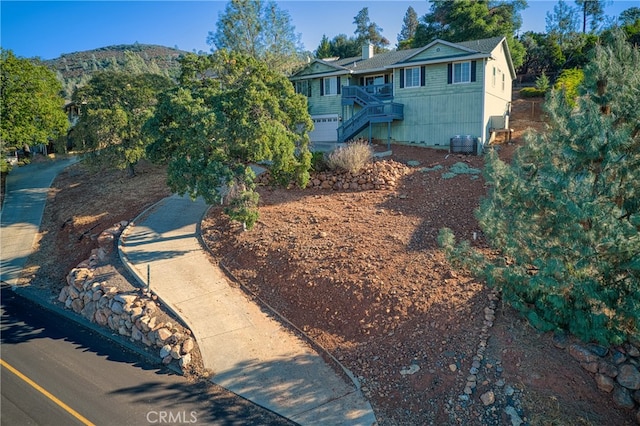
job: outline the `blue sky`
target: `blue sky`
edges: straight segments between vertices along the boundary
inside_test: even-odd
[[[120,44],[144,43],[175,47],[188,51],[211,51],[206,41],[209,31],[214,31],[218,16],[224,9],[226,1],[30,1],[1,1],[0,3],[0,45],[5,49],[10,49],[18,56],[51,59],[63,54]],[[418,1],[397,1],[381,0],[353,1],[279,0],[280,8],[288,11],[306,49],[312,51],[316,49],[324,33],[330,38],[341,33],[352,35],[354,30],[353,17],[364,7],[369,7],[369,18],[383,28],[383,34],[395,45],[407,7],[412,6],[420,17],[429,11],[429,4],[426,0]],[[529,6],[523,13],[523,30],[544,31],[546,12],[552,10],[555,2],[543,0],[529,0]],[[640,5],[638,0],[609,0],[606,10],[606,15],[615,16],[627,8]]]

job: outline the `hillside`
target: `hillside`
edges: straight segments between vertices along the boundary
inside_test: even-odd
[[[116,45],[90,50],[65,54],[55,59],[42,61],[43,63],[52,69],[63,83],[64,97],[69,99],[74,87],[86,83],[93,72],[108,70],[139,72],[150,72],[175,77],[179,71],[179,58],[189,52],[163,46],[142,44],[137,43],[129,45]]]

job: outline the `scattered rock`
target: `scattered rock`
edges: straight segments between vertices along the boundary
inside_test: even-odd
[[[511,425],[514,426],[519,426],[523,424],[524,422],[520,416],[515,408],[511,406],[507,406],[505,409],[506,414],[510,417]]]
[[[493,391],[488,391],[481,395],[480,398],[482,402],[485,406],[492,405],[495,401],[495,395]]]
[[[413,364],[408,368],[402,369],[400,372],[400,374],[404,376],[407,375],[412,375],[419,371],[420,369],[419,365],[415,364]]]

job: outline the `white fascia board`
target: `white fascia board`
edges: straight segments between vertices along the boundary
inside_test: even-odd
[[[352,70],[351,73],[355,75],[366,74],[377,73],[386,71],[390,68],[389,66],[385,66],[385,67],[376,68],[372,68],[361,70]]]
[[[318,78],[332,77],[334,76],[349,75],[353,73],[354,72],[350,71],[347,72],[343,70],[331,72],[311,74],[288,78],[292,81],[304,80]]]
[[[403,62],[390,65],[385,67],[387,69],[405,68],[410,67],[443,63],[456,63],[463,62],[480,59],[491,58],[491,54],[481,53],[477,54],[459,57],[455,57],[437,58],[427,60],[411,62]]]

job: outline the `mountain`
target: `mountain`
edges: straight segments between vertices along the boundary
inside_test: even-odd
[[[149,72],[174,77],[178,75],[180,69],[179,58],[189,52],[167,47],[135,43],[130,45],[116,45],[86,51],[64,54],[57,58],[41,62],[52,69],[63,83],[63,96],[69,100],[75,87],[83,85],[90,79],[92,74],[98,71],[111,70],[133,72]]]

